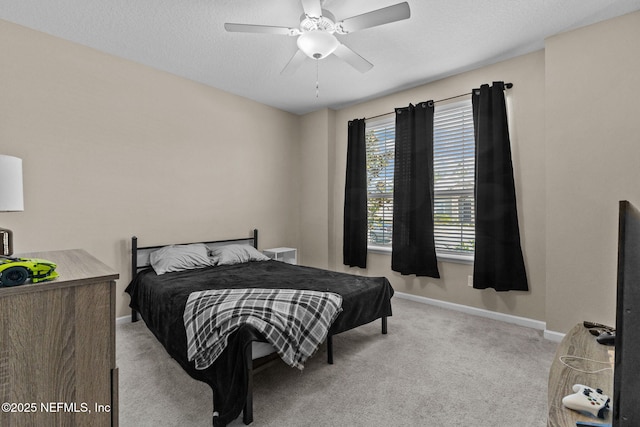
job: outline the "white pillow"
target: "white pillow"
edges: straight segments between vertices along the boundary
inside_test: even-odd
[[[265,261],[271,259],[260,252],[252,246],[239,244],[231,244],[213,248],[210,253],[211,259],[214,261],[215,265],[229,265],[252,261]]]
[[[168,272],[174,272],[205,267],[215,265],[208,256],[208,247],[204,244],[190,244],[188,245],[175,245],[167,246],[155,251],[150,254],[150,263],[157,275],[161,275]]]

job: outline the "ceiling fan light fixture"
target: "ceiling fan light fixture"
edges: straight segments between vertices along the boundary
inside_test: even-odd
[[[411,12],[407,1],[347,18],[337,22],[330,12],[321,7],[326,0],[300,0],[304,12],[300,17],[300,23],[299,28],[277,26],[231,23],[224,23],[225,29],[230,32],[258,33],[291,36],[297,36],[298,49],[280,74],[290,75],[307,57],[317,60],[323,59],[332,54],[344,61],[362,73],[366,72],[373,67],[371,63],[343,44],[336,38],[335,34],[347,34],[360,30],[375,27],[410,18]]]
[[[338,41],[332,34],[319,30],[305,32],[297,38],[297,44],[299,48],[309,57],[313,59],[322,59],[333,53],[340,43]]]

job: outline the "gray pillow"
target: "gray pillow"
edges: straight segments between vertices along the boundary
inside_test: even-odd
[[[260,252],[252,246],[239,244],[232,244],[213,248],[210,253],[210,256],[216,265],[229,265],[252,261],[263,261],[271,259]]]
[[[208,247],[203,244],[190,244],[188,245],[176,245],[166,246],[151,253],[150,256],[150,263],[157,275],[161,275],[168,272],[174,272],[205,267],[215,265],[208,256]]]

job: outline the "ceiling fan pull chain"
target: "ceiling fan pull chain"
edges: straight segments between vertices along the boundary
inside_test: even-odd
[[[319,70],[318,72],[319,66],[319,58],[316,58],[316,98],[320,97],[319,96]]]

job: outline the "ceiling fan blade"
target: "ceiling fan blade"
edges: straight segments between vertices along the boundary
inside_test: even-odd
[[[283,69],[281,72],[282,75],[291,75],[297,70],[307,57],[304,51],[298,50]]]
[[[406,19],[410,18],[410,8],[407,2],[403,2],[398,4],[376,10],[349,18],[339,22],[337,26],[342,28],[338,32],[348,33],[363,29],[369,28]]]
[[[334,50],[333,54],[348,63],[360,72],[364,73],[370,70],[374,65],[349,48],[343,44],[341,44]]]
[[[299,30],[291,28],[285,27],[270,26],[260,25],[242,24],[234,23],[225,23],[224,26],[226,31],[231,32],[258,33],[272,34],[281,35],[286,35],[293,36],[298,34]]]
[[[322,15],[322,11],[321,4],[320,0],[301,0],[302,5],[304,12],[307,16],[312,17],[318,18]]]

